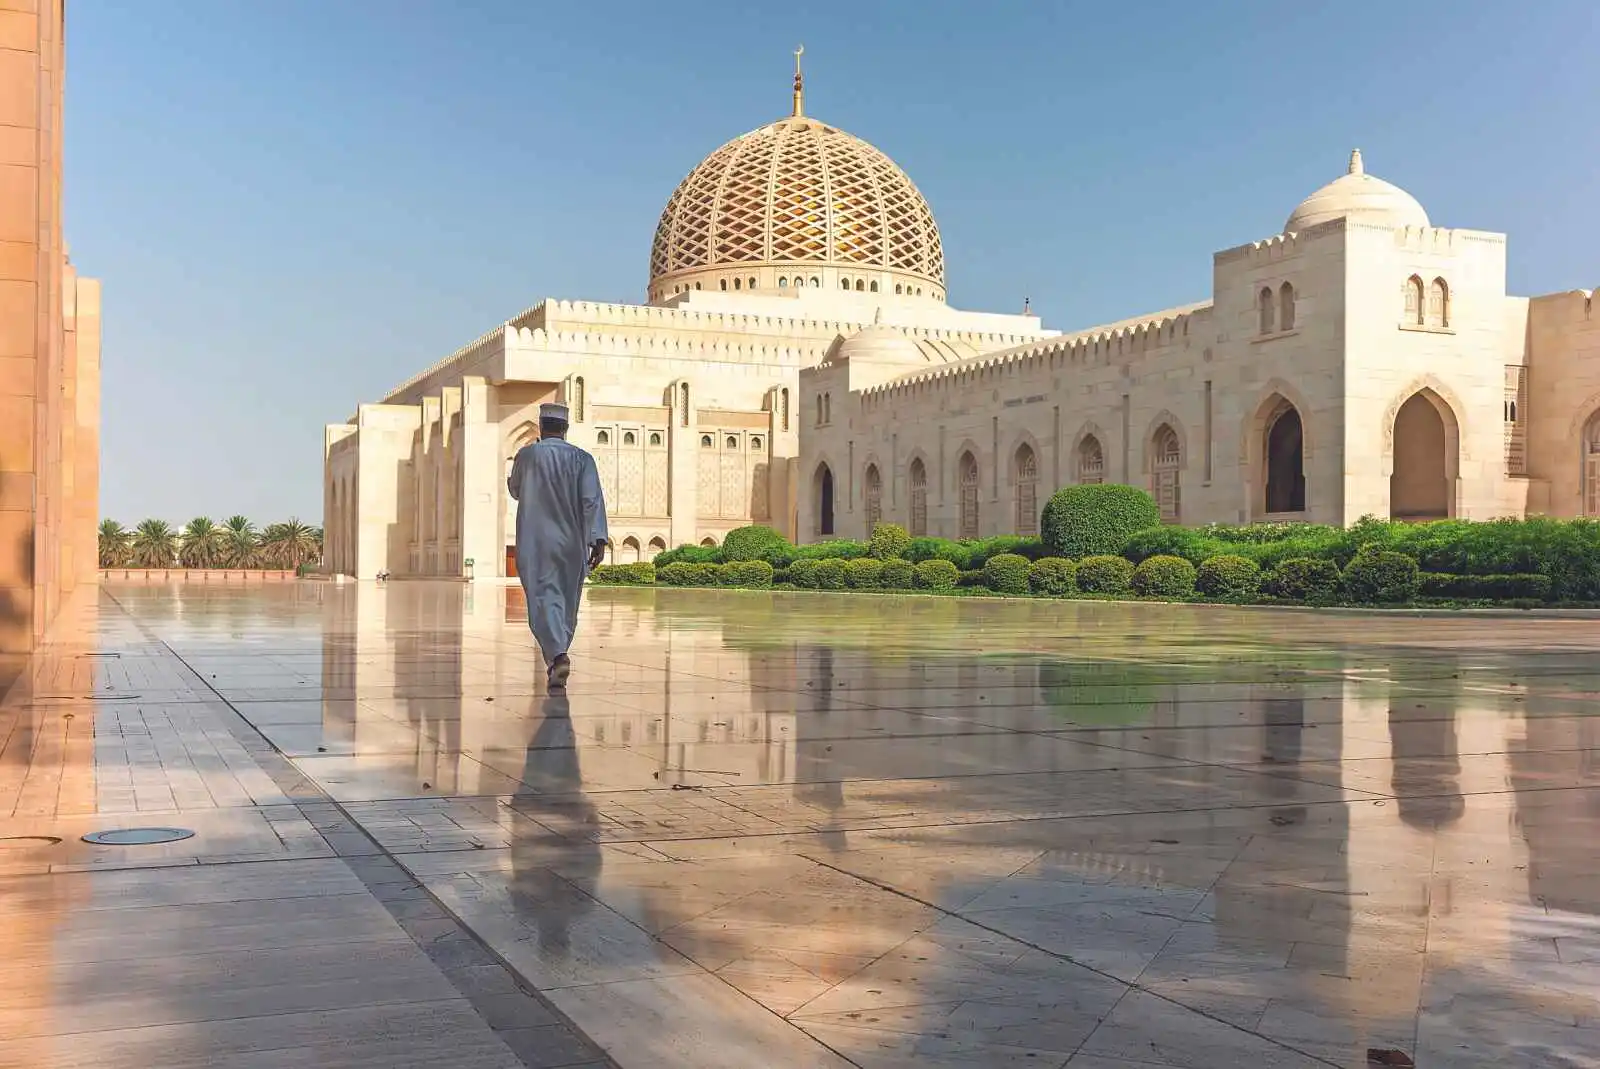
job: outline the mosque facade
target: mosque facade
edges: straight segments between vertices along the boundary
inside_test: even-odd
[[[1345,174],[1301,202],[1278,235],[1214,254],[1211,300],[1067,335],[1045,329],[1036,315],[963,311],[946,304],[944,253],[934,215],[910,177],[874,146],[806,114],[798,68],[791,114],[725,143],[689,173],[667,201],[652,243],[646,301],[638,306],[546,299],[454,352],[324,433],[326,564],[338,574],[511,576],[515,509],[504,486],[512,455],[537,436],[538,404],[559,400],[572,410],[570,440],[595,454],[610,511],[613,563],[644,559],[672,545],[718,543],[733,527],[766,522],[798,540],[865,535],[881,519],[946,538],[1036,532],[1039,509],[1053,488],[1090,481],[1146,486],[1174,524],[1292,520],[1345,523],[1367,514],[1405,518],[1600,515],[1600,317],[1588,291],[1525,299],[1506,294],[1506,235],[1435,227],[1414,197],[1366,172],[1357,152]]]

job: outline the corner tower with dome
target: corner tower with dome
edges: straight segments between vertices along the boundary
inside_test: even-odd
[[[538,404],[559,399],[573,412],[570,438],[597,458],[610,511],[613,563],[646,560],[669,545],[718,543],[734,527],[759,521],[798,537],[799,372],[827,359],[861,331],[891,334],[901,359],[932,367],[1050,336],[1036,316],[962,311],[947,305],[944,252],[934,214],[913,181],[878,148],[806,113],[798,63],[789,114],[722,145],[693,168],[667,199],[651,242],[644,304],[616,304],[552,298],[540,300],[325,430],[325,556],[332,571],[367,579],[377,574],[496,577],[513,574],[514,507],[503,484],[511,456],[537,434]]]
[[[1600,515],[1600,306],[1589,289],[1529,298],[1507,295],[1505,234],[1435,226],[1416,197],[1368,172],[1357,150],[1344,173],[1302,200],[1279,233],[1213,254],[1211,297],[1205,300],[976,356],[926,365],[867,331],[801,374],[801,406],[816,422],[801,431],[799,526],[806,537],[862,537],[879,519],[905,523],[913,533],[959,538],[1037,532],[1041,505],[1053,489],[1083,482],[1121,482],[1149,489],[1172,524],[1296,521],[1348,524],[1365,515],[1406,519]]]
[[[503,482],[512,454],[536,434],[538,404],[559,399],[574,415],[570,438],[596,455],[611,512],[612,562],[631,562],[680,544],[717,544],[735,526],[766,522],[798,540],[866,535],[877,520],[900,521],[917,534],[963,537],[1036,533],[1041,505],[1058,486],[1118,481],[1150,489],[1171,523],[1285,521],[1347,523],[1367,514],[1405,518],[1600,515],[1600,310],[1588,289],[1527,299],[1506,294],[1506,235],[1435,226],[1418,199],[1366,171],[1362,157],[1292,210],[1282,232],[1215,253],[1208,299],[1061,335],[1032,315],[962,311],[947,304],[946,253],[928,199],[883,151],[807,113],[798,65],[789,114],[727,142],[694,167],[667,199],[651,240],[644,304],[542,299],[325,430],[325,556],[332,571],[349,574],[509,576],[514,512]]]

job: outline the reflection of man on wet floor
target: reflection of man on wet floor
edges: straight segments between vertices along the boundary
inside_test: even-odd
[[[529,624],[544,657],[550,688],[564,688],[570,671],[569,651],[576,627],[582,587],[588,572],[603,560],[608,535],[605,505],[595,462],[590,454],[564,440],[568,427],[568,409],[562,404],[545,404],[540,407],[540,440],[517,451],[507,483],[510,496],[518,502],[516,529],[516,563],[526,599]]]
[[[566,952],[573,922],[594,907],[592,892],[601,867],[601,847],[593,838],[597,823],[594,807],[581,792],[582,781],[568,698],[563,693],[529,700],[529,719],[536,727],[529,743],[522,780],[527,786],[512,799],[512,809],[526,819],[516,819],[511,839],[511,901],[522,923],[537,930],[541,950]]]

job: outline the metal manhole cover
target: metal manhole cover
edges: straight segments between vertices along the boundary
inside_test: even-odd
[[[60,837],[23,835],[0,837],[0,848],[22,848],[59,845],[63,841]]]
[[[85,842],[102,845],[148,845],[168,843],[183,840],[194,836],[194,831],[178,828],[154,827],[152,828],[138,828],[118,829],[89,833],[82,837]]]

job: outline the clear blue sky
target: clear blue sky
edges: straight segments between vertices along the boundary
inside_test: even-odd
[[[264,522],[294,514],[320,522],[321,427],[543,297],[642,300],[655,218],[680,177],[721,142],[787,113],[792,47],[805,42],[809,112],[875,143],[909,171],[930,201],[944,232],[952,304],[979,309],[1017,310],[1027,294],[1050,327],[1072,329],[1208,297],[1211,252],[1273,233],[1300,198],[1342,171],[1350,147],[1362,147],[1368,170],[1410,189],[1438,224],[1509,232],[1512,292],[1527,294],[1600,285],[1600,25],[1592,3],[1059,3],[891,2],[546,4],[530,0],[74,0],[68,29],[67,222],[76,265],[105,282],[103,512],[123,521],[244,513]]]

